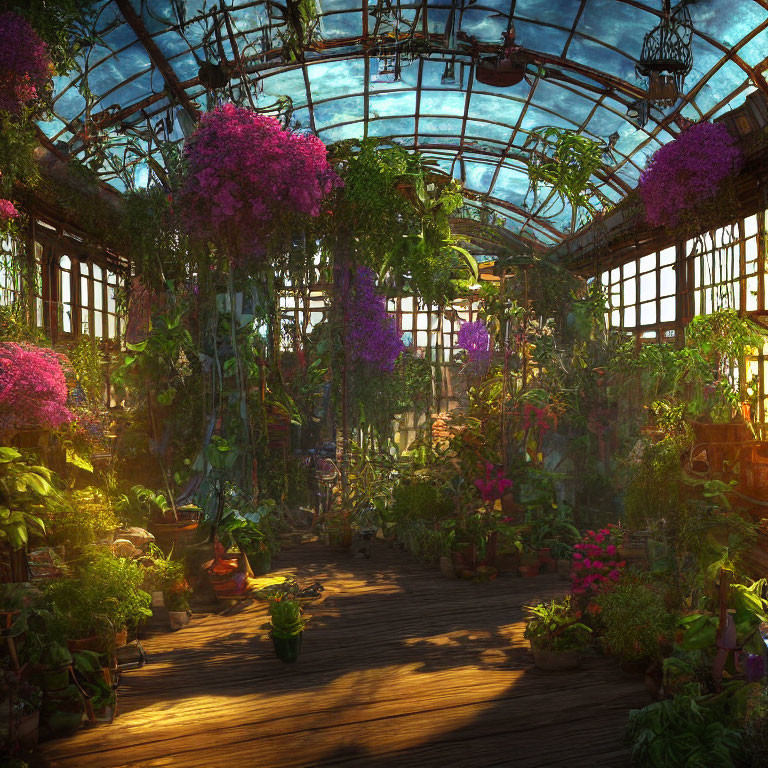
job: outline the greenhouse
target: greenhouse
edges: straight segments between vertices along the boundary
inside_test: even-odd
[[[768,768],[768,0],[169,0],[0,0],[0,765],[10,768]]]

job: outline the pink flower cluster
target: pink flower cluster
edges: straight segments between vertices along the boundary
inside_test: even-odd
[[[12,12],[0,13],[0,110],[16,115],[24,108],[41,97],[52,75],[52,67],[47,48],[30,24],[22,17]]]
[[[620,538],[611,527],[596,531],[588,530],[580,543],[574,545],[572,579],[572,593],[577,594],[584,594],[590,591],[598,591],[618,581],[627,562],[619,559]]]
[[[737,171],[742,163],[742,154],[734,138],[724,124],[703,122],[689,126],[673,141],[663,146],[655,152],[639,180],[638,191],[644,203],[648,222],[655,226],[675,227],[678,223],[681,213],[702,201],[708,200],[715,196],[722,181]]]
[[[0,198],[0,222],[4,223],[15,219],[19,217],[19,212],[10,200]]]
[[[403,350],[403,344],[396,320],[387,313],[386,299],[376,291],[373,271],[368,268],[359,267],[356,272],[351,295],[348,300],[346,309],[347,319],[347,343],[353,360],[370,366],[380,372],[388,373],[393,371],[396,361]]]
[[[225,104],[204,115],[185,151],[188,172],[178,199],[186,226],[197,236],[215,240],[250,242],[274,228],[280,219],[297,214],[315,217],[320,214],[322,201],[341,181],[327,161],[325,145],[316,137],[286,131],[275,118],[229,104]]]
[[[38,347],[29,344],[9,343],[0,343],[0,431],[20,429],[54,429],[72,421],[73,415],[66,406],[68,391],[62,364],[65,358],[52,350]]]
[[[532,404],[527,403],[523,405],[522,416],[522,426],[525,431],[533,428],[537,428],[542,436],[548,431],[552,429],[555,418],[546,407],[539,408]]]
[[[509,479],[503,477],[502,469],[499,467],[495,468],[493,464],[487,462],[485,466],[485,472],[484,479],[477,478],[474,483],[482,498],[487,504],[501,498],[513,485]]]

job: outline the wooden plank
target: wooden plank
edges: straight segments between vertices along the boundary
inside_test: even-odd
[[[298,664],[285,665],[275,659],[265,628],[266,606],[258,600],[232,615],[196,617],[185,630],[146,638],[149,661],[144,669],[124,674],[120,715],[113,724],[79,732],[75,737],[42,745],[38,765],[53,768],[138,768],[222,766],[229,768],[325,766],[365,766],[369,768],[460,766],[574,766],[574,743],[589,744],[586,767],[629,765],[622,739],[629,709],[649,702],[641,679],[625,677],[609,659],[592,658],[578,671],[550,675],[534,669],[523,635],[523,605],[539,596],[563,594],[569,585],[551,575],[528,581],[511,577],[484,584],[448,580],[399,552],[378,548],[370,561],[349,559],[342,552],[311,543],[288,548],[277,560],[302,582],[321,581],[325,588],[322,599],[307,609],[313,617]]]

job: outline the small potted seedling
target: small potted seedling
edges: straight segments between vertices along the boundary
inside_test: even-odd
[[[269,609],[271,621],[270,626],[275,654],[282,662],[291,663],[296,661],[299,655],[302,644],[303,631],[309,618],[302,615],[302,610],[299,601],[284,594],[276,594],[270,601]]]

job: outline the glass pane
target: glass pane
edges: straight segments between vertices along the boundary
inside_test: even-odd
[[[637,261],[632,261],[623,265],[623,274],[624,278],[633,277],[637,272]]]
[[[67,304],[71,301],[71,284],[70,277],[69,273],[61,273],[61,297],[62,303]]]
[[[103,318],[102,313],[98,312],[99,313],[95,313],[94,320],[94,334],[97,338],[101,338],[103,335]]]
[[[103,309],[103,284],[99,282],[93,284],[94,295],[94,299],[93,303],[95,309],[99,310]]]
[[[92,267],[92,272],[94,279],[98,280],[102,280],[103,275],[102,268],[94,263]]]
[[[87,262],[80,262],[79,269],[81,275],[88,275],[89,273],[89,266]]]
[[[674,264],[676,256],[676,250],[674,246],[672,246],[660,252],[660,266],[665,266],[669,265]]]
[[[656,297],[656,272],[651,272],[640,277],[640,300],[648,300]]]
[[[89,281],[87,277],[81,277],[80,286],[80,296],[81,306],[86,307],[90,307],[89,285]]]
[[[660,282],[660,296],[664,297],[674,295],[676,291],[676,277],[674,267],[666,267],[661,269],[659,274]]]
[[[640,325],[647,325],[657,322],[656,311],[656,301],[652,301],[641,304],[640,311]]]
[[[636,326],[636,307],[634,306],[624,308],[624,320],[623,327],[628,328],[632,328]]]
[[[62,333],[72,333],[72,328],[71,307],[67,304],[62,305]]]
[[[758,311],[758,276],[748,277],[746,283],[746,288],[747,292],[746,299],[746,311]]]
[[[676,317],[675,302],[675,297],[660,299],[660,322],[669,322],[674,321]]]
[[[624,289],[623,293],[624,305],[635,304],[637,292],[636,289],[636,279],[633,278],[624,282],[623,285]]]
[[[749,238],[757,233],[757,215],[753,215],[748,217],[744,221],[744,233],[745,237]]]
[[[60,259],[59,263],[61,268],[67,270],[71,269],[71,261],[69,257],[64,254]]]
[[[640,272],[646,272],[656,268],[657,261],[657,257],[656,252],[643,257],[640,260],[639,266],[640,268]]]
[[[116,338],[116,319],[114,315],[111,314],[107,316],[107,338],[112,339]]]

